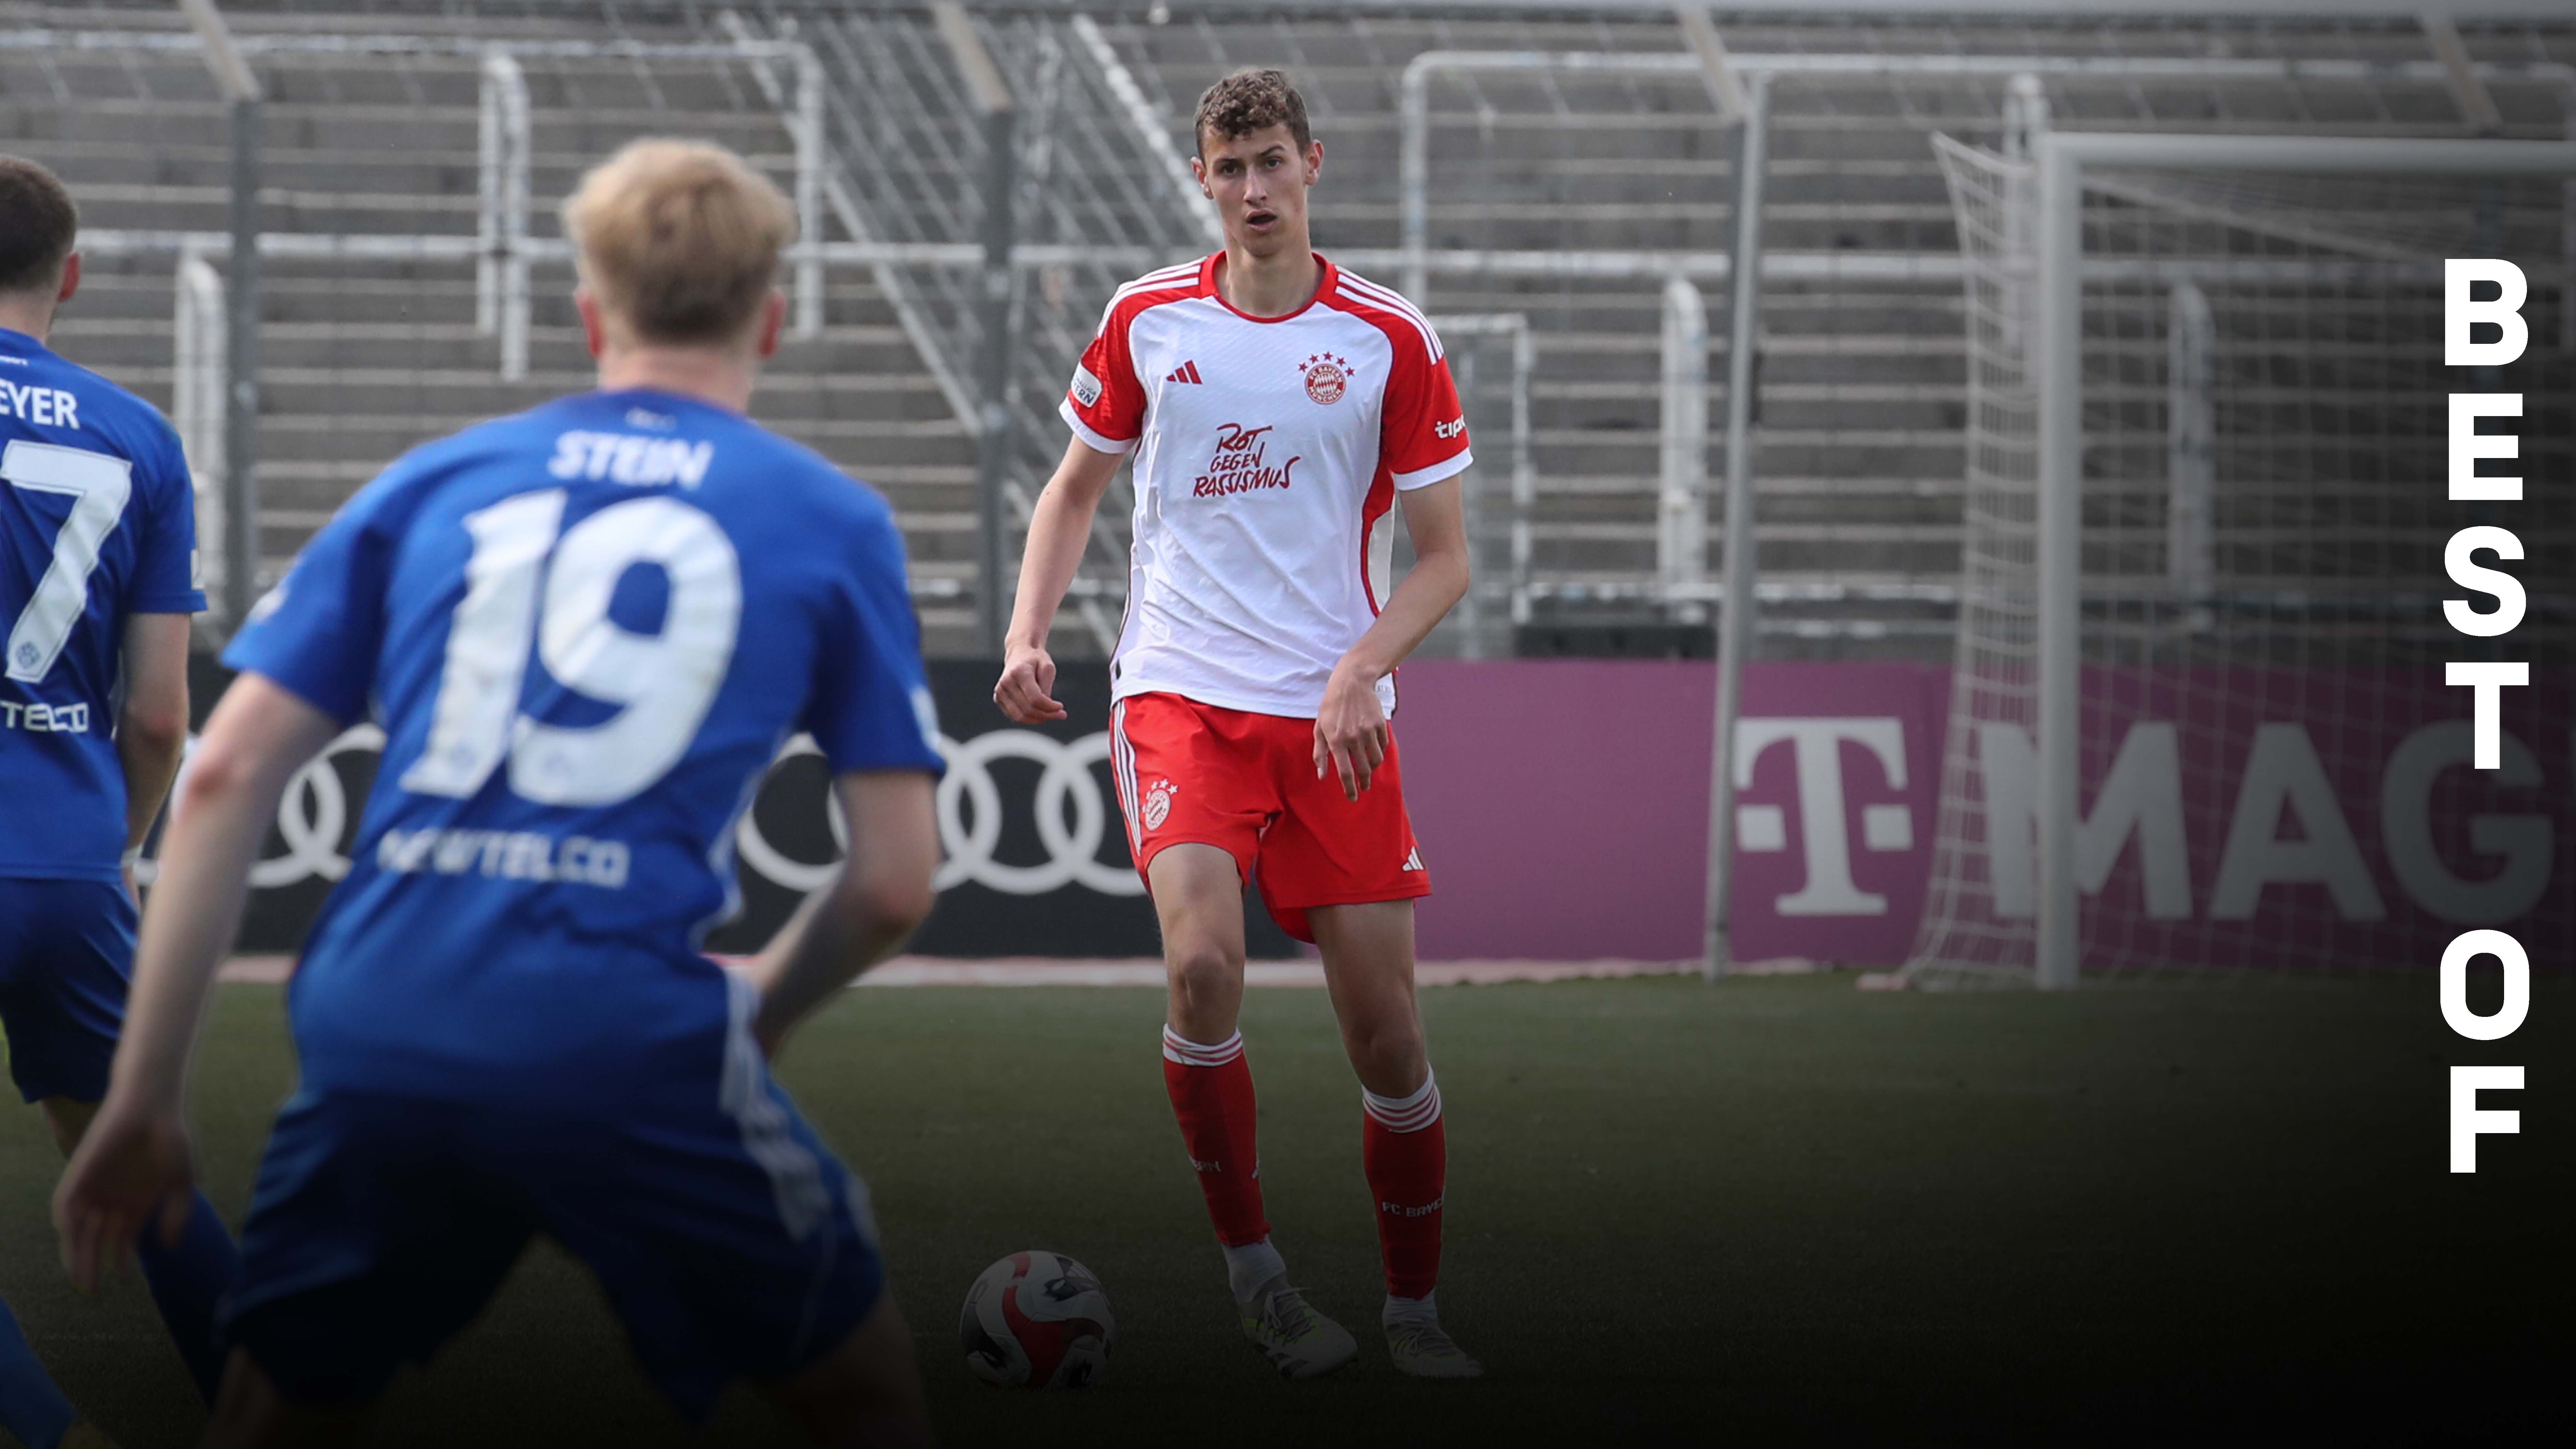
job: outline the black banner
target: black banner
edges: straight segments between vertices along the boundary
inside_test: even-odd
[[[938,905],[907,951],[953,957],[1149,957],[1161,954],[1156,918],[1131,865],[1108,758],[1106,669],[1086,662],[1066,666],[1057,685],[1069,717],[1034,729],[1009,724],[990,701],[997,666],[981,660],[937,660],[929,668],[950,766],[938,793],[943,860]],[[362,807],[374,782],[382,734],[369,724],[350,730],[291,785],[257,866],[239,948],[252,953],[294,953],[333,884],[345,874]],[[771,770],[736,839],[743,912],[709,935],[709,950],[756,951],[789,916],[803,893],[827,880],[839,855],[820,757],[794,746]],[[1248,954],[1265,960],[1293,956],[1297,948],[1258,905],[1247,900]],[[200,726],[230,678],[211,657],[192,659],[192,700]]]

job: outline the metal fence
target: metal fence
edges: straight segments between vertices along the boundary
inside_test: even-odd
[[[1236,62],[1283,61],[1299,76],[1337,161],[1318,231],[1337,260],[1397,280],[1449,327],[1477,430],[1480,588],[1431,648],[1466,655],[1512,649],[1516,627],[1595,615],[1740,622],[1747,652],[1939,651],[1956,623],[1963,441],[1958,261],[1927,138],[1936,129],[2003,142],[2043,110],[2063,126],[2421,131],[2457,125],[2466,76],[2507,135],[2565,127],[2570,69],[2545,30],[2471,35],[2472,54],[2432,56],[2409,24],[2250,28],[1803,21],[1587,10],[1584,15],[1202,10],[1085,13],[1059,6],[899,9],[756,0],[732,11],[609,0],[549,8],[541,27],[507,5],[281,2],[236,9],[242,70],[268,90],[260,112],[211,87],[190,33],[141,25],[0,32],[0,60],[98,131],[86,196],[116,190],[118,136],[153,163],[84,245],[125,265],[133,304],[169,320],[162,357],[146,359],[141,321],[105,360],[171,400],[212,493],[205,522],[253,589],[367,472],[418,437],[576,385],[582,372],[549,205],[585,162],[623,134],[666,129],[719,135],[780,177],[806,221],[790,274],[797,334],[763,395],[766,414],[889,492],[913,544],[916,592],[935,649],[990,647],[1030,501],[1063,446],[1053,403],[1109,292],[1127,276],[1214,245],[1213,216],[1187,175],[1187,98]],[[1107,648],[1125,589],[1124,481],[1103,511],[1074,592],[1070,647]],[[239,176],[206,140],[245,115],[266,144]],[[266,259],[265,301],[222,296]],[[298,22],[367,12],[380,34]],[[247,249],[215,224],[250,215]],[[254,305],[260,326],[211,326]]]

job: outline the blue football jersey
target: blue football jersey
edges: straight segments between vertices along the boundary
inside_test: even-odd
[[[810,451],[716,406],[656,391],[579,395],[415,449],[360,491],[310,543],[225,655],[348,724],[375,714],[386,740],[349,869],[316,921],[291,989],[290,1007],[307,1087],[479,1100],[616,1095],[643,1074],[683,1068],[656,1055],[704,1044],[726,992],[697,943],[735,908],[734,831],[768,765],[793,734],[809,732],[834,771],[941,768],[899,531],[885,500]]]
[[[31,336],[0,328],[0,633],[6,633],[0,678],[0,877],[119,879],[128,797],[113,737],[125,623],[135,613],[194,614],[206,606],[194,580],[194,498],[189,472],[176,434],[153,408],[122,388],[53,354]]]

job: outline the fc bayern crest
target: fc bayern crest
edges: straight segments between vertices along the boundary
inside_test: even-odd
[[[1348,359],[1327,353],[1310,356],[1302,366],[1305,390],[1310,399],[1317,404],[1329,405],[1341,399],[1348,389],[1350,377]]]
[[[1147,794],[1143,806],[1143,822],[1147,832],[1157,829],[1168,819],[1174,787],[1169,780],[1160,780],[1153,785]]]

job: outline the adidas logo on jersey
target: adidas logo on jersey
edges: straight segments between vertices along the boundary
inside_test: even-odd
[[[1418,845],[1410,850],[1400,870],[1407,872],[1421,871],[1425,869],[1420,856]]]
[[[1187,361],[1167,375],[1166,382],[1199,384],[1203,381],[1194,361]]]

